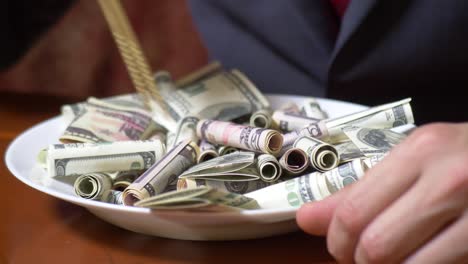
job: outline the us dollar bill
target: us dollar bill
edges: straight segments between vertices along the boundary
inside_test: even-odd
[[[259,128],[248,126],[240,125],[230,122],[212,120],[202,119],[197,126],[197,135],[202,139],[215,144],[220,144],[234,147],[246,150],[277,155],[281,150],[283,139],[280,133],[276,130]]]
[[[157,131],[164,131],[164,128],[159,125],[152,120],[151,114],[147,111],[138,107],[129,105],[117,104],[94,98],[90,98],[74,119],[65,130],[58,140],[65,143],[72,142],[84,142],[88,143],[121,141],[147,139]]]
[[[255,199],[261,207],[265,209],[292,208],[298,208],[303,204],[309,202],[322,200],[333,193],[358,180],[364,175],[366,168],[362,160],[353,160],[352,162],[346,163],[332,170],[324,172],[315,172],[303,175],[289,180],[274,184],[258,190],[244,194],[246,196]]]
[[[300,113],[303,116],[315,119],[322,120],[328,118],[328,114],[322,109],[319,103],[316,99],[312,97],[308,97],[301,101],[299,105]]]
[[[159,161],[155,163],[124,190],[123,197],[125,205],[132,205],[136,202],[158,194],[176,189],[177,179],[180,174],[191,166],[195,164],[199,150],[197,145],[193,142],[189,140],[181,142],[164,155]]]
[[[257,158],[257,167],[261,180],[265,182],[276,182],[282,175],[283,174],[281,165],[277,158],[270,154],[260,154]]]
[[[179,177],[179,179],[200,179],[224,181],[243,181],[256,180],[260,178],[259,173],[255,165],[255,153],[244,151],[238,151],[233,153],[227,154],[198,164],[183,172]]]
[[[147,140],[145,141],[120,141],[109,143],[80,143],[58,144],[53,144],[39,153],[37,158],[42,167],[46,168],[47,172],[50,177],[61,176],[65,176],[97,172],[130,171],[147,169],[153,165],[156,161],[162,158],[165,152],[165,145],[158,140]]]
[[[215,145],[212,144],[205,140],[201,140],[199,144],[200,150],[200,154],[198,158],[197,163],[199,163],[210,160],[219,156],[219,154]]]
[[[153,118],[159,122],[170,131],[175,133],[178,121],[187,116],[195,116],[206,119],[214,119],[226,121],[231,120],[256,111],[271,107],[265,96],[256,88],[244,74],[234,68],[232,71],[220,71],[201,80],[192,84],[176,89],[170,74],[160,74],[156,77],[156,81],[160,89],[160,93],[167,105],[169,115],[168,121],[164,118],[162,113],[153,113]]]
[[[359,180],[363,176],[365,172],[368,168],[362,159],[356,159],[349,162],[342,164],[336,168],[332,170],[323,173],[323,174],[327,180],[327,184],[329,192],[332,193],[336,192],[342,189],[346,186],[351,184]]]
[[[377,106],[340,117],[322,120],[316,123],[312,123],[306,127],[299,130],[295,130],[283,135],[284,139],[283,146],[290,146],[299,136],[309,136],[317,138],[332,144],[337,144],[346,141],[347,138],[342,129],[344,127],[353,125],[363,127],[381,129],[388,129],[408,124],[414,124],[414,118],[410,104],[411,98],[407,98],[399,101]]]
[[[207,186],[202,186],[193,189],[177,190],[151,197],[135,203],[135,206],[142,207],[147,207],[160,210],[188,210],[211,211],[236,211],[244,209],[258,209],[260,208],[257,202],[253,199],[239,194],[227,192]]]
[[[74,190],[76,195],[83,198],[87,199],[96,200],[101,200],[104,193],[111,190],[112,186],[112,178],[108,174],[104,173],[89,173],[78,176],[74,183]]]
[[[342,163],[356,159],[364,158],[365,156],[355,144],[351,141],[344,141],[346,142],[339,143],[335,145],[334,146],[338,153],[340,158],[340,163]]]
[[[348,138],[359,148],[360,152],[369,157],[370,156],[385,154],[387,152],[406,138],[406,135],[401,133],[395,132],[389,129],[384,129],[366,128],[354,126],[343,127],[343,131]]]
[[[182,141],[186,140],[190,140],[196,142],[198,142],[198,137],[196,133],[196,128],[198,121],[199,123],[199,118],[191,116],[187,116],[178,121],[176,132],[171,135],[171,136],[167,138],[167,148],[168,150],[173,148],[174,146]]]
[[[130,108],[145,109],[142,99],[140,94],[136,93],[125,94],[119,95],[103,98],[101,100],[114,105],[118,105],[128,107]],[[72,104],[68,104],[61,106],[61,114],[62,120],[64,120],[67,125],[71,123],[74,119],[80,115],[85,111],[86,111],[87,101],[91,101],[96,99],[95,97],[91,97],[86,101],[80,102]]]
[[[272,113],[270,109],[262,109],[252,113],[252,114],[249,121],[250,126],[254,127],[265,128],[270,128],[275,129],[277,128],[274,123],[272,117]]]
[[[306,152],[301,149],[297,148],[292,148],[288,150],[279,158],[279,163],[283,169],[286,175],[290,176],[294,175],[298,175],[304,172],[309,166],[310,165],[308,157]]]
[[[287,111],[275,110],[272,115],[272,119],[275,127],[277,127],[283,132],[287,132],[304,128],[313,123],[316,123],[321,120],[313,117],[309,117],[305,116],[301,113],[285,112]]]
[[[243,194],[257,190],[274,184],[274,182],[266,182],[262,180],[244,181],[220,181],[216,180],[196,179],[189,179],[187,178],[183,179],[178,179],[177,190],[191,189],[202,186],[206,186],[210,187],[224,191],[234,193]]]
[[[294,142],[293,147],[298,148],[306,152],[309,158],[311,164],[314,169],[321,171],[325,171],[330,170],[338,166],[340,159],[339,154],[336,148],[332,145],[317,139],[311,137],[305,136],[301,136]]]

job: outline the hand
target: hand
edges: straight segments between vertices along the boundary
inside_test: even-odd
[[[339,261],[345,263],[353,262],[362,263],[395,263],[405,261],[409,263],[458,263],[468,260],[468,123],[454,124],[443,123],[426,125],[416,129],[400,144],[393,148],[387,157],[369,171],[360,181],[321,201],[304,205],[297,213],[297,222],[304,231],[316,235],[327,235],[327,244],[329,252]]]

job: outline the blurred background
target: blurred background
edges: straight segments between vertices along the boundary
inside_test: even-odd
[[[7,1],[3,3],[2,12],[6,21],[3,25],[6,36],[1,44],[3,60],[7,57],[14,63],[3,68],[0,74],[0,93],[46,94],[76,99],[83,99],[90,95],[97,96],[106,96],[134,91],[122,59],[109,31],[109,29],[96,1],[78,1],[60,0],[22,1]],[[207,53],[192,23],[187,4],[185,0],[140,0],[136,1],[122,0],[123,4],[139,39],[146,56],[150,63],[153,71],[162,69],[170,71],[176,79],[202,66],[207,63]]]

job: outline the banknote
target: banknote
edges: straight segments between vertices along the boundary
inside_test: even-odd
[[[141,95],[137,93],[129,93],[125,94],[119,95],[102,98],[101,100],[111,104],[129,107],[129,108],[146,109],[141,98]],[[76,117],[83,113],[86,109],[87,102],[83,101],[84,102],[80,102],[72,104],[68,104],[61,106],[61,116],[63,120],[64,120],[66,124],[70,124]],[[94,97],[89,97],[88,101],[92,101],[98,98]]]
[[[283,139],[281,135],[278,131],[270,129],[266,129],[240,125],[230,122],[212,120],[202,119],[197,126],[197,134],[199,138],[215,144],[220,144],[234,147],[246,150],[271,154],[276,155],[280,152],[282,145]]]
[[[343,163],[351,160],[356,159],[364,158],[365,156],[355,144],[351,141],[344,141],[346,142],[339,143],[334,145],[334,146],[338,153],[340,158],[340,163]]]
[[[357,181],[363,176],[368,167],[367,167],[362,159],[356,159],[349,162],[341,164],[341,165],[334,169],[323,173],[323,174],[327,180],[329,192],[333,193],[344,188],[344,187]]]
[[[204,119],[231,120],[256,111],[270,107],[269,103],[265,96],[252,84],[244,74],[234,68],[232,71],[220,71],[201,80],[193,84],[182,87],[179,89],[174,89],[176,86],[173,82],[170,74],[159,74],[155,80],[160,88],[160,93],[167,105],[169,116],[168,120],[163,118],[161,113],[153,113],[153,118],[159,123],[172,132],[176,131],[178,121],[187,116],[196,116]]]
[[[199,144],[200,151],[200,155],[198,156],[197,163],[199,163],[218,157],[219,155],[218,151],[215,145],[212,144],[205,140],[201,140]]]
[[[164,131],[164,128],[160,126],[152,120],[151,114],[147,111],[137,107],[111,103],[94,98],[90,98],[85,105],[80,114],[78,114],[61,135],[59,140],[65,143],[72,142],[85,142],[89,143],[98,142],[108,142],[147,139],[157,131]]]
[[[299,103],[298,108],[299,106],[299,113],[303,116],[320,120],[328,118],[328,114],[322,109],[319,103],[315,98],[311,97],[307,97]]]
[[[255,153],[244,151],[239,151],[221,156],[198,164],[183,172],[179,177],[179,179],[200,179],[224,181],[241,181],[256,180],[260,178],[258,170],[256,167]]]
[[[269,128],[276,129],[277,127],[273,124],[272,114],[271,110],[267,109],[262,109],[252,113],[252,114],[249,121],[249,125],[253,127],[265,128]]]
[[[169,137],[167,137],[167,140],[166,145],[168,150],[172,149],[175,145],[182,141],[186,140],[190,140],[196,142],[198,142],[198,138],[196,132],[196,128],[198,121],[199,123],[199,118],[191,116],[187,116],[179,120],[177,126],[175,133],[174,133]]]
[[[97,172],[130,171],[147,169],[152,166],[155,162],[162,158],[165,152],[165,145],[158,140],[146,140],[144,141],[118,141],[110,143],[80,143],[58,144],[53,144],[39,153],[37,158],[39,163],[46,168],[49,177],[64,176]]]
[[[259,205],[262,209],[276,209],[297,208],[301,206],[302,204],[313,201],[323,200],[322,193],[319,189],[319,185],[317,181],[317,178],[314,173],[307,174],[285,181],[271,185],[255,191],[246,193],[244,195],[257,201]]]
[[[261,180],[237,181],[220,181],[216,180],[196,179],[191,179],[185,178],[178,180],[177,189],[180,190],[187,189],[191,189],[202,186],[206,186],[232,193],[244,194],[250,192],[272,185],[275,182],[268,182]]]
[[[366,168],[361,159],[349,162],[329,171],[323,172],[316,172],[310,173],[268,186],[258,190],[243,194],[257,201],[261,208],[267,209],[290,208],[298,208],[303,204],[309,202],[322,200],[333,193],[358,180],[363,176]]]
[[[147,198],[136,203],[135,206],[142,207],[147,207],[160,210],[188,210],[211,211],[236,211],[244,209],[258,209],[260,208],[257,202],[253,199],[240,194],[232,193],[206,186],[201,186],[193,189],[177,190]]]
[[[104,192],[101,198],[101,201],[108,203],[120,205],[123,205],[123,193],[122,191],[114,190],[111,190]]]
[[[100,200],[105,192],[111,190],[112,186],[112,179],[108,174],[104,173],[88,173],[78,176],[74,183],[74,188],[75,194],[82,198],[94,200]]]
[[[259,174],[262,180],[266,182],[276,182],[282,175],[282,167],[280,163],[277,158],[270,154],[262,154],[258,155],[256,163]]]
[[[316,123],[313,123],[302,129],[292,131],[283,135],[283,146],[289,147],[299,136],[309,136],[320,139],[332,144],[337,144],[348,140],[342,129],[344,127],[353,125],[363,127],[381,129],[388,129],[414,123],[414,119],[410,103],[411,98],[407,98],[402,100],[369,108],[361,111],[338,117],[322,120]]]
[[[371,156],[384,154],[396,145],[406,138],[406,135],[401,133],[395,132],[389,129],[381,129],[369,128],[354,126],[348,126],[343,128],[343,131],[348,138],[359,148],[360,152],[367,156]]]
[[[272,118],[275,127],[279,128],[279,130],[283,132],[287,132],[295,130],[299,130],[313,123],[316,123],[322,119],[320,119],[313,117],[309,117],[305,116],[301,113],[286,112],[286,111],[277,110],[273,112],[271,119]]]
[[[308,157],[306,152],[301,149],[297,148],[292,148],[288,150],[279,158],[279,163],[283,169],[286,175],[298,175],[304,172],[309,166],[310,165]]]
[[[335,147],[332,145],[322,141],[321,140],[306,136],[301,136],[293,143],[293,148],[298,148],[306,152],[309,158],[311,164],[314,169],[321,171],[326,171],[334,168],[338,166],[340,159],[339,154]]]
[[[240,151],[240,149],[230,146],[220,145],[217,148],[218,155],[221,156],[235,152]]]
[[[159,161],[155,163],[124,190],[123,196],[124,204],[127,205],[131,205],[140,200],[165,192],[176,189],[177,177],[184,171],[196,163],[196,159],[199,152],[197,144],[189,140],[184,140],[165,154]]]

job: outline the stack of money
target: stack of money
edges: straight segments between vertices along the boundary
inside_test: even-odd
[[[243,73],[236,69],[226,70],[218,63],[214,63],[179,80],[174,80],[168,71],[157,71],[154,78],[168,114],[156,113],[157,107],[150,111],[145,107],[156,102],[145,102],[141,94],[129,94],[100,99],[92,97],[84,102],[62,106],[62,116],[66,127],[59,139],[63,144],[50,145],[38,154],[38,163],[46,170],[49,177],[73,177],[76,196],[123,206],[138,206],[149,207],[155,210],[175,210],[224,211],[269,208],[299,207],[303,203],[320,200],[359,180],[367,170],[382,160],[391,149],[405,138],[405,134],[395,132],[394,128],[414,122],[409,98],[338,117],[329,118],[316,99],[306,98],[300,103],[288,102],[277,109],[272,109],[267,99]]]

